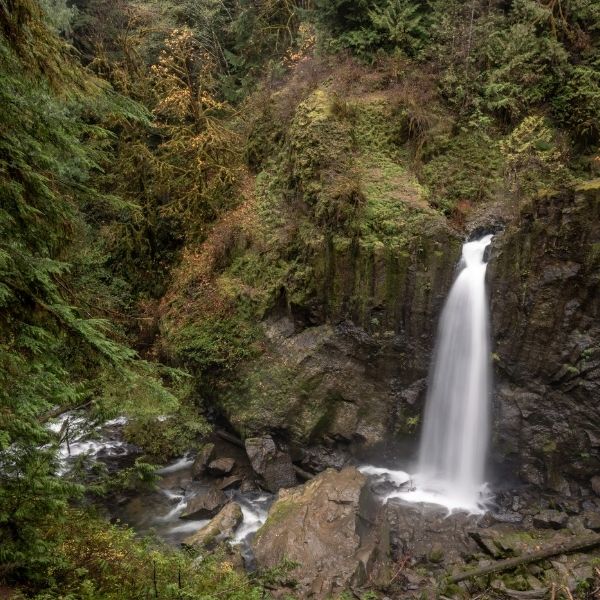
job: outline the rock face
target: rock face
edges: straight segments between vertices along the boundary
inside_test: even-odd
[[[600,184],[592,182],[584,188],[540,198],[523,209],[519,219],[495,240],[489,268],[489,283],[492,293],[493,333],[497,383],[494,452],[496,462],[515,468],[523,480],[567,495],[578,491],[573,480],[586,487],[590,487],[590,478],[600,472]]]
[[[283,204],[277,193],[263,197],[265,214],[247,246],[251,256],[264,247],[277,257],[273,244],[280,243],[281,258],[262,267],[276,275],[292,256],[290,268],[266,302],[262,356],[244,364],[232,378],[230,389],[215,399],[235,429],[250,436],[277,435],[289,442],[304,468],[316,470],[340,464],[340,455],[351,446],[372,446],[397,433],[414,435],[421,409],[419,385],[405,398],[401,392],[426,377],[437,320],[460,254],[462,237],[440,212],[431,207],[409,164],[401,159],[389,125],[403,120],[386,101],[363,98],[353,105],[354,115],[351,120],[331,109],[337,100],[325,84],[299,104],[286,134],[285,153],[277,179],[288,186]],[[326,447],[332,454],[312,452],[315,447]],[[246,288],[257,278],[253,275],[244,278]],[[277,227],[270,231],[268,221]]]
[[[298,581],[301,597],[325,598],[340,591],[351,582],[361,584],[381,567],[381,560],[385,559],[388,547],[387,528],[372,526],[377,520],[377,504],[368,489],[365,476],[352,467],[348,467],[339,472],[327,470],[303,486],[280,492],[277,500],[271,507],[267,521],[258,532],[253,542],[253,547],[257,563],[261,567],[274,567],[286,558],[298,564],[291,575]]]
[[[185,510],[179,518],[186,519],[194,519],[211,518],[226,504],[227,498],[223,492],[215,487],[210,487],[205,491],[201,492],[192,498],[189,502]]]
[[[282,488],[292,487],[296,485],[297,481],[292,462],[289,454],[279,449],[271,436],[266,436],[259,438],[249,438],[245,440],[246,451],[255,472],[262,477],[265,485],[270,491],[275,492]]]
[[[243,517],[240,505],[235,502],[230,502],[204,527],[194,534],[184,540],[184,544],[188,546],[197,546],[211,549],[220,543],[231,540],[234,536],[235,530],[241,522]]]
[[[196,479],[201,477],[206,472],[208,465],[212,459],[215,449],[215,443],[209,442],[203,445],[197,455],[192,466],[192,476]]]
[[[217,476],[221,476],[229,474],[233,469],[235,465],[235,460],[231,458],[222,457],[212,461],[208,465],[208,471],[213,475]]]
[[[396,499],[391,499],[385,508],[386,520],[390,523],[392,549],[395,557],[410,556],[416,563],[455,564],[463,562],[463,557],[473,552],[476,548],[474,541],[468,533],[470,529],[476,527],[477,519],[462,513],[449,515],[446,509],[429,505],[408,504]]]
[[[565,527],[568,520],[568,515],[565,513],[549,509],[542,511],[533,517],[533,525],[539,528],[560,529]]]

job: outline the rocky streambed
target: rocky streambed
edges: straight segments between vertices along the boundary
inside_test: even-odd
[[[323,598],[352,589],[359,597],[366,589],[378,592],[381,598],[418,598],[424,591],[441,593],[448,597],[471,597],[484,588],[499,598],[558,598],[595,592],[599,582],[600,488],[577,499],[542,493],[529,486],[509,486],[497,490],[483,514],[449,513],[443,506],[409,503],[393,496],[406,482],[383,475],[386,470],[360,469],[351,463],[339,469],[327,469],[302,484],[288,453],[271,437],[250,439],[244,444],[214,436],[197,450],[162,467],[155,490],[112,497],[106,506],[112,518],[128,524],[141,533],[152,533],[169,542],[194,547],[202,553],[224,546],[236,568],[264,569],[286,564],[290,573],[274,595]],[[119,433],[124,421],[115,419],[103,427],[70,439],[69,450],[61,447],[61,468],[65,469],[84,452],[116,469],[133,460],[138,450],[124,443]],[[551,555],[527,563],[527,556],[549,549]],[[502,566],[507,559],[524,561],[506,570]],[[592,544],[568,551],[579,540]],[[470,576],[482,570],[483,576]]]

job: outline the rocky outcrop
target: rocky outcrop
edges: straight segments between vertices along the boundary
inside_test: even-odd
[[[463,563],[465,558],[477,549],[468,531],[477,526],[477,518],[460,513],[449,516],[445,508],[430,505],[408,504],[396,499],[389,501],[385,509],[386,519],[390,525],[392,549],[395,557],[410,556],[413,564],[424,564],[432,568],[436,565],[453,565]]]
[[[567,495],[578,492],[576,482],[586,488],[590,488],[590,478],[600,472],[600,182],[593,182],[578,189],[539,197],[524,208],[518,220],[495,240],[489,270],[489,281],[492,293],[493,336],[497,378],[494,456],[497,463],[514,467],[523,480]]]
[[[325,598],[344,589],[350,584],[362,584],[369,577],[373,578],[387,558],[388,540],[387,528],[378,520],[378,506],[370,492],[365,477],[356,468],[348,467],[339,472],[327,470],[303,486],[280,492],[278,498],[269,511],[268,519],[256,535],[252,545],[259,567],[274,567],[286,558],[297,564],[291,574],[298,582],[298,587],[301,597]]]
[[[415,434],[422,394],[416,389],[406,397],[401,392],[426,377],[439,312],[451,283],[462,240],[445,216],[431,206],[409,163],[400,153],[390,126],[408,117],[394,110],[387,99],[369,95],[356,100],[350,114],[338,110],[338,96],[324,82],[294,108],[281,150],[281,161],[270,164],[256,181],[255,195],[231,239],[226,234],[231,229],[217,225],[202,249],[221,248],[214,272],[201,274],[198,270],[212,263],[194,252],[184,257],[179,280],[162,304],[161,333],[163,349],[192,367],[200,356],[202,368],[211,363],[210,355],[216,351],[214,365],[236,365],[205,392],[242,437],[270,435],[287,442],[304,468],[317,470],[342,463],[339,456],[351,446],[372,446],[395,434]],[[200,308],[205,303],[229,306],[215,330]],[[320,446],[332,451],[330,456],[311,450]],[[246,330],[251,330],[254,343],[244,342]],[[309,455],[303,456],[299,450],[309,447]]]
[[[200,492],[190,499],[187,506],[180,516],[181,519],[194,519],[211,518],[226,504],[227,498],[223,492],[216,487],[210,486],[209,488]]]
[[[198,479],[206,472],[208,465],[211,461],[214,455],[215,449],[215,444],[211,442],[206,442],[200,449],[196,457],[192,466],[192,474],[193,478]]]
[[[266,488],[272,492],[276,492],[282,488],[292,487],[297,484],[297,480],[293,465],[289,454],[277,447],[272,437],[267,436],[259,438],[249,438],[245,440],[245,446],[248,457],[255,472],[260,475]]]
[[[243,517],[240,505],[235,502],[230,502],[204,527],[194,534],[185,539],[183,543],[187,546],[203,547],[210,550],[220,543],[231,540],[234,536],[235,530],[241,522]]]
[[[228,475],[234,469],[235,465],[235,460],[231,458],[222,457],[216,459],[212,461],[208,464],[208,470],[211,475],[218,476]]]

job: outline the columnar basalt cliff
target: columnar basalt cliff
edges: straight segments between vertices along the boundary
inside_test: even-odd
[[[524,207],[517,221],[509,226],[496,240],[490,265],[489,277],[492,294],[496,374],[495,460],[517,464],[519,476],[526,481],[569,495],[578,491],[574,481],[589,488],[589,479],[600,471],[600,183],[593,182],[569,191],[542,195]]]

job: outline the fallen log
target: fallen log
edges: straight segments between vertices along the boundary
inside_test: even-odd
[[[226,441],[230,442],[230,443],[239,447],[245,449],[244,442],[239,438],[232,434],[220,429],[217,429],[216,432],[217,435]]]
[[[475,577],[501,572],[515,568],[519,566],[543,560],[558,555],[591,548],[600,545],[600,534],[580,536],[573,539],[568,539],[534,552],[517,557],[507,559],[469,571],[462,572],[450,578],[450,583],[457,583],[461,581]]]
[[[58,417],[67,412],[80,410],[86,407],[92,403],[92,400],[88,400],[83,403],[78,405],[72,406],[61,406],[55,407],[51,409],[42,415],[38,416],[38,423],[43,424],[52,419]]]

